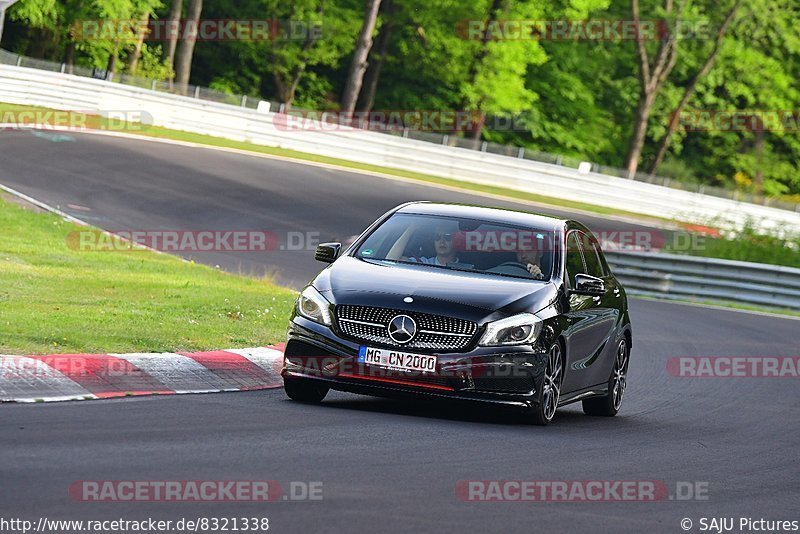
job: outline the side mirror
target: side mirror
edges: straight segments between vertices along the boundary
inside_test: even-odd
[[[571,293],[580,295],[599,296],[603,295],[605,292],[605,282],[600,278],[585,274],[577,274],[575,277],[575,287],[571,289]]]
[[[330,264],[336,260],[342,247],[341,243],[324,243],[318,245],[315,252],[315,260]]]

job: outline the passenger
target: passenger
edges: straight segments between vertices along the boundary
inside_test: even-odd
[[[434,265],[445,266],[459,263],[459,259],[456,255],[455,248],[453,244],[454,231],[444,226],[437,226],[434,233],[433,240],[434,249],[436,255],[428,257],[423,256],[418,258],[414,257],[408,258],[408,261],[417,262]]]

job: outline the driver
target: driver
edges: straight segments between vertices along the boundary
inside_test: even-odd
[[[527,250],[520,249],[516,251],[517,258],[517,262],[530,273],[533,278],[540,280],[545,278],[541,268],[541,262],[543,254],[541,250],[535,249],[525,249]]]

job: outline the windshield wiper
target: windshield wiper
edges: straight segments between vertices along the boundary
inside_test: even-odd
[[[432,264],[421,262],[407,261],[383,258],[366,258],[358,256],[360,259],[364,260],[406,265],[421,266],[462,272],[483,274],[493,276],[498,276],[508,278],[541,282],[546,282],[550,279],[542,280],[504,273],[497,273],[484,270],[464,268],[459,268],[456,263],[454,266],[449,265],[444,265]]]

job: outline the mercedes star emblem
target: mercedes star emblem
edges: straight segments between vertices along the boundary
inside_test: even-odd
[[[400,344],[404,344],[410,341],[415,336],[417,329],[415,321],[410,317],[406,315],[396,315],[390,322],[388,326],[388,334],[392,340]]]

